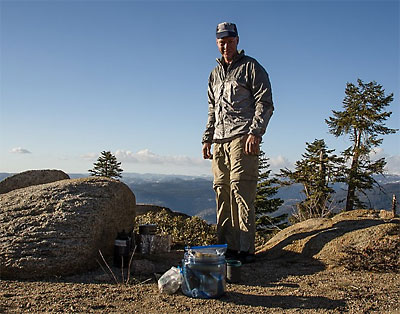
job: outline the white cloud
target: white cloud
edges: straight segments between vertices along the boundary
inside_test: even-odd
[[[11,153],[20,154],[28,154],[32,153],[28,150],[21,147],[17,147],[15,148],[14,148],[10,151]]]
[[[281,155],[279,155],[275,157],[269,157],[269,161],[270,167],[273,172],[278,173],[280,169],[285,168],[293,169],[293,163],[291,162],[285,157]]]
[[[400,155],[392,155],[394,156],[390,156],[386,157],[386,160],[387,164],[385,169],[386,169],[388,174],[393,174],[400,175]]]
[[[196,158],[179,155],[159,155],[146,148],[135,153],[127,150],[117,150],[115,153],[117,160],[123,163],[140,165],[144,170],[146,166],[153,167],[150,169],[168,169],[171,171],[187,171],[191,173],[210,173],[211,169],[211,164],[209,160],[205,160],[201,158]],[[277,174],[281,168],[293,168],[293,163],[289,161],[286,157],[281,155],[273,157],[268,157],[271,170]]]
[[[136,163],[157,164],[161,165],[162,164],[185,165],[201,166],[206,165],[208,166],[210,164],[208,162],[200,158],[194,158],[186,156],[174,155],[176,156],[168,156],[158,155],[154,153],[147,149],[144,149],[134,153],[130,151],[120,150],[115,151],[115,155],[119,161],[129,163]]]
[[[147,149],[144,149],[137,152],[133,152],[128,150],[117,150],[113,153],[118,161],[122,163],[122,167],[125,172],[152,173],[191,175],[210,175],[211,167],[211,162],[208,160],[179,155],[159,155]],[[87,153],[79,157],[87,162],[95,162],[100,155],[99,153]]]
[[[370,153],[370,157],[372,160],[376,160],[384,157],[387,163],[385,169],[385,171],[389,174],[393,174],[400,175],[400,155],[390,155],[385,153],[383,148],[379,147],[374,149],[374,151]]]

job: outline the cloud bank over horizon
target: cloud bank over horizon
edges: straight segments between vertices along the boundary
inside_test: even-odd
[[[113,152],[119,162],[121,162],[123,169],[129,172],[131,167],[135,167],[134,172],[137,172],[143,169],[147,172],[150,170],[165,172],[161,169],[168,169],[167,172],[172,173],[175,168],[178,175],[181,169],[184,173],[192,172],[195,174],[211,174],[211,164],[210,160],[205,160],[201,158],[191,157],[183,155],[161,155],[153,152],[146,148],[135,152],[128,150],[119,149]],[[385,170],[386,173],[391,174],[400,175],[400,155],[389,155],[385,153],[383,149],[379,148],[369,157],[374,160],[384,157],[387,163]],[[295,162],[284,156],[279,155],[275,156],[267,156],[272,173],[279,173],[279,169],[286,168],[293,170]],[[80,157],[86,160],[96,161],[100,154],[96,153],[88,153]],[[135,168],[140,165],[140,169]]]
[[[190,172],[201,175],[206,174],[211,175],[211,161],[200,158],[186,156],[184,155],[161,155],[153,152],[146,148],[135,152],[127,150],[119,149],[112,153],[114,154],[118,161],[122,163],[123,170],[138,166],[145,167],[140,169],[135,168],[135,172],[142,170],[149,171],[148,169],[155,173],[156,169],[163,172],[163,168],[169,170],[166,172],[171,172],[176,168],[176,174],[181,174],[182,170],[186,173]],[[279,169],[284,168],[293,168],[293,163],[285,157],[279,154],[278,156],[268,157],[268,162],[270,165],[270,169],[275,173],[279,172]],[[100,155],[99,153],[88,153],[81,156],[81,158],[95,162]]]
[[[126,172],[143,173],[166,174],[188,175],[197,176],[212,176],[211,165],[211,161],[196,157],[184,155],[164,155],[153,152],[149,149],[145,148],[135,152],[129,150],[119,149],[112,153],[116,156],[117,160],[122,163],[122,169]],[[15,147],[7,152],[16,156],[11,158],[16,161],[18,160],[19,168],[11,169],[0,169],[0,171],[7,172],[20,172],[29,169],[43,169],[52,168],[63,169],[67,172],[72,173],[82,173],[89,169],[101,154],[91,152],[77,156],[71,155],[63,158],[51,156],[46,153],[37,152],[34,154],[28,149],[21,147]],[[384,157],[387,163],[385,170],[385,174],[400,175],[400,154],[393,155],[387,154],[382,148],[378,148],[369,156],[373,161]],[[287,168],[293,170],[296,161],[282,155],[267,156],[272,174],[280,173],[280,169]],[[34,164],[34,166],[26,166],[27,163]],[[82,168],[82,159],[85,165]],[[2,165],[7,165],[7,162]]]
[[[148,149],[144,149],[134,153],[130,151],[120,150],[115,151],[115,155],[119,161],[123,162],[132,163],[162,164],[184,165],[203,166],[208,165],[208,162],[200,158],[196,158],[180,155],[159,155],[153,152]]]

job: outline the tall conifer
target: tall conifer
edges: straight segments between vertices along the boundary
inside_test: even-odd
[[[358,79],[358,86],[352,83],[347,83],[345,91],[345,97],[343,101],[343,111],[333,111],[333,116],[325,120],[329,128],[330,133],[336,137],[343,136],[348,136],[351,142],[351,146],[344,150],[343,155],[349,165],[345,172],[345,181],[348,187],[347,192],[345,211],[353,210],[354,206],[363,207],[362,203],[357,195],[357,191],[365,194],[365,190],[371,189],[377,183],[372,176],[375,174],[382,174],[386,163],[385,158],[381,158],[375,161],[370,160],[371,151],[382,143],[383,139],[378,137],[381,135],[392,134],[399,130],[389,128],[385,126],[385,122],[393,113],[384,110],[393,100],[393,93],[387,96],[382,86],[373,81],[365,84],[362,80]]]

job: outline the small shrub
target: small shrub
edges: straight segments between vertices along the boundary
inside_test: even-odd
[[[172,235],[172,242],[173,246],[178,247],[204,245],[214,244],[217,242],[216,233],[216,226],[207,224],[207,222],[200,218],[195,216],[189,218],[182,216],[174,216],[170,214],[165,210],[158,212],[150,212],[136,217],[136,226],[143,224],[157,224],[158,234],[168,235]]]
[[[189,218],[182,216],[173,216],[165,210],[157,212],[150,212],[136,217],[136,231],[138,234],[138,226],[142,224],[156,224],[158,233],[164,235],[172,235],[172,243],[173,247],[179,247],[216,244],[217,242],[216,224],[207,224],[207,222],[197,216],[189,217]],[[268,231],[257,230],[255,240],[256,249],[262,247],[280,230]]]

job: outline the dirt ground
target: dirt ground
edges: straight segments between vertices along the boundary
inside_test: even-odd
[[[315,259],[305,260],[264,260],[260,258],[254,263],[242,266],[240,283],[227,285],[226,294],[219,299],[195,299],[187,297],[179,291],[173,295],[162,294],[158,291],[156,275],[152,273],[145,276],[133,276],[128,284],[117,284],[100,269],[77,276],[36,281],[22,281],[0,280],[0,312],[8,313],[49,312],[76,312],[83,313],[96,312],[119,313],[247,313],[337,313],[341,312],[356,313],[400,313],[400,273],[377,273],[362,271],[349,271],[342,267],[327,267]],[[184,254],[178,251],[162,257],[163,267],[153,269],[156,273],[177,265]],[[143,263],[158,265],[156,260],[150,261]],[[117,281],[121,282],[122,275],[118,275]]]

